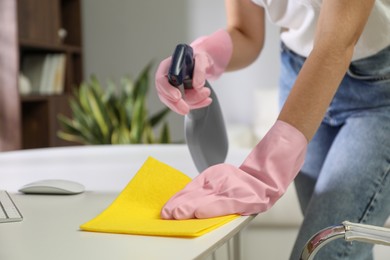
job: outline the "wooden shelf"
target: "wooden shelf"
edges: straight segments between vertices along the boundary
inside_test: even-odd
[[[75,145],[59,139],[56,134],[60,128],[59,123],[57,118],[59,114],[70,116],[69,99],[73,92],[74,88],[78,86],[83,81],[82,64],[83,58],[81,24],[81,0],[17,0],[18,28],[19,62],[22,63],[25,56],[32,54],[49,54],[56,53],[65,54],[66,58],[65,71],[64,93],[59,95],[43,95],[39,94],[23,95],[20,96],[20,103],[22,118],[22,149],[70,145]],[[66,32],[64,37],[60,37],[59,31]]]
[[[47,101],[47,100],[60,97],[65,97],[63,96],[70,97],[67,95],[48,95],[34,94],[30,94],[28,95],[22,95],[20,96],[21,100],[21,102],[25,103],[30,102],[38,102]]]
[[[68,45],[64,44],[64,45],[48,43],[40,42],[32,40],[24,39],[19,39],[19,45],[22,51],[23,50],[33,50],[46,52],[50,51],[55,52],[69,52],[73,53],[80,54],[82,53],[82,49],[80,46],[72,45]]]
[[[62,140],[57,137],[57,132],[60,127],[57,117],[60,113],[70,117],[70,109],[68,103],[69,95],[49,95],[45,96],[41,95],[33,95],[31,96],[22,97],[22,123],[23,121],[22,137],[23,149],[48,147],[74,145],[74,144]]]

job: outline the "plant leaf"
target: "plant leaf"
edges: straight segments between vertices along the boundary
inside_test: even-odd
[[[62,130],[58,132],[58,136],[65,140],[86,144],[103,144],[110,143],[114,144],[133,143],[155,143],[160,141],[166,143],[170,142],[168,123],[165,122],[161,129],[160,135],[158,140],[155,138],[154,127],[165,119],[170,111],[168,108],[163,109],[149,117],[146,101],[150,80],[149,73],[152,65],[150,62],[141,72],[134,82],[130,77],[122,77],[119,85],[115,85],[114,81],[109,81],[106,87],[102,86],[95,75],[91,76],[89,82],[83,82],[79,87],[74,89],[74,93],[73,98],[69,99],[69,104],[72,111],[72,117],[70,118],[59,114],[58,119]]]
[[[163,120],[170,112],[171,110],[168,108],[166,108],[160,111],[156,114],[151,117],[148,121],[149,121],[152,127],[156,126],[159,122]]]
[[[155,138],[153,130],[150,124],[146,124],[148,125],[145,125],[144,134],[145,132],[144,139],[145,137],[145,142],[149,144],[151,144],[155,143]]]
[[[114,144],[127,144],[131,143],[130,134],[130,132],[125,127],[115,128],[114,130],[111,137],[111,143]]]
[[[142,139],[143,131],[144,130],[145,118],[144,99],[137,99],[134,105],[132,116],[131,127],[131,137],[132,143],[141,143]]]
[[[103,140],[103,143],[109,143],[109,140],[111,135],[109,132],[109,126],[107,125],[110,121],[104,104],[102,101],[102,95],[101,88],[98,82],[95,80],[96,81],[92,81],[89,93],[89,97],[88,99],[92,112],[93,117],[95,120],[99,128],[102,135]]]
[[[149,73],[151,68],[151,64],[146,65],[144,68],[141,72],[138,78],[136,79],[134,89],[134,99],[145,99],[146,95],[148,91],[149,85]]]
[[[58,137],[64,140],[81,144],[89,144],[82,136],[70,134],[64,131],[58,131],[57,134]]]
[[[88,101],[88,84],[86,83],[82,83],[79,89],[78,94],[78,100],[80,104],[80,106],[84,113],[90,113],[92,112]]]
[[[77,136],[81,137],[84,141],[82,142],[85,144],[91,144],[98,143],[100,142],[96,141],[100,139],[94,135],[93,136],[93,132],[83,126],[79,121],[70,119],[59,113],[58,118],[58,119],[61,125],[62,125],[63,131],[71,135]]]
[[[171,143],[170,133],[169,128],[169,126],[167,122],[164,122],[163,127],[161,133],[159,142],[162,144],[166,144]]]

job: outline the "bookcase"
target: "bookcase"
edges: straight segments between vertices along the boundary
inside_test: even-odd
[[[57,137],[57,132],[60,128],[57,117],[58,114],[70,115],[70,109],[68,103],[69,98],[72,94],[75,87],[79,86],[82,80],[82,43],[81,20],[81,0],[17,0],[17,19],[19,62],[19,68],[22,70],[27,70],[29,65],[24,65],[27,58],[33,56],[40,56],[44,57],[53,56],[59,56],[64,57],[59,90],[42,92],[43,91],[35,91],[25,94],[20,94],[21,126],[21,149],[73,145],[70,143],[62,140]]]

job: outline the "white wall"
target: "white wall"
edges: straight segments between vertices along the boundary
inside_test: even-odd
[[[84,77],[88,78],[91,74],[96,74],[102,82],[107,78],[118,79],[124,75],[137,75],[145,65],[152,61],[156,64],[153,69],[156,69],[158,62],[170,54],[178,42],[187,40],[187,34],[186,29],[188,24],[186,15],[187,5],[186,1],[174,0],[142,0],[137,1],[125,0],[83,0],[82,12],[83,22],[84,62]],[[183,140],[183,118],[172,113],[170,117],[170,124],[173,140]],[[156,94],[154,88],[151,88],[149,102],[151,112],[157,111],[163,107]],[[153,70],[151,81],[154,82],[154,72]]]
[[[224,1],[194,0],[144,0],[140,1],[120,0],[83,0],[84,72],[85,78],[92,74],[96,74],[101,81],[108,78],[117,79],[125,74],[136,75],[149,61],[153,60],[155,64],[152,76],[160,61],[171,54],[177,43],[184,42],[189,42],[202,35],[211,33],[220,28],[225,27],[225,16]],[[211,83],[217,93],[228,125],[242,124],[252,127],[259,112],[254,110],[262,109],[267,111],[267,107],[255,103],[255,92],[270,89],[275,89],[278,83],[279,53],[279,47],[278,28],[268,24],[266,45],[260,58],[251,66],[241,71],[224,74],[219,80]],[[170,117],[170,125],[174,140],[183,140],[183,118],[172,113]],[[150,92],[149,105],[151,111],[155,111],[163,107],[156,94],[153,87]],[[274,112],[270,110],[269,114],[274,116]]]

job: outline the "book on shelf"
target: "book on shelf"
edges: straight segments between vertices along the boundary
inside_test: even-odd
[[[64,91],[65,75],[66,59],[66,55],[62,53],[50,53],[46,54],[27,54],[22,57],[22,63],[21,70],[24,75],[28,78],[31,84],[31,93],[36,94],[62,94]]]

